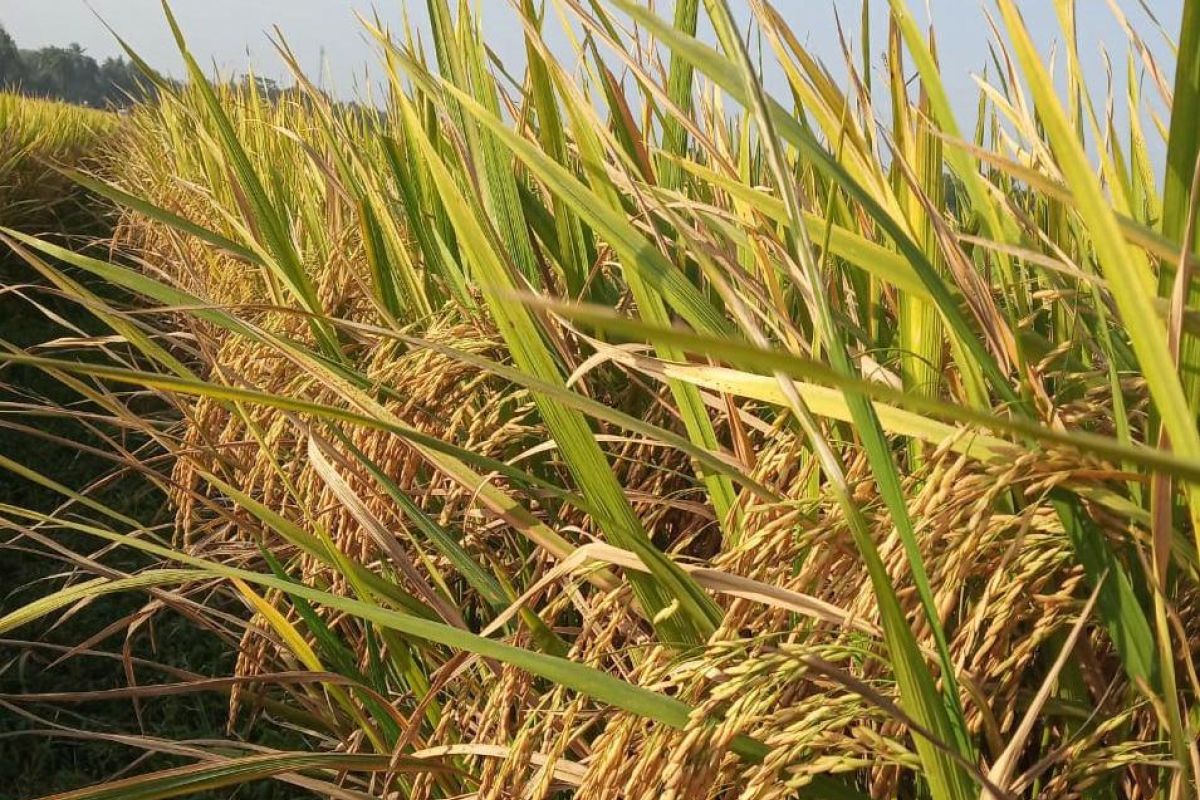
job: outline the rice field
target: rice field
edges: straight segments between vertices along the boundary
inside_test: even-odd
[[[269,98],[249,84],[211,84],[170,14],[189,80],[160,79],[157,101],[104,124],[87,164],[53,171],[121,211],[104,258],[1,220],[0,238],[53,292],[83,306],[107,331],[3,350],[0,369],[37,369],[75,394],[116,475],[139,480],[167,496],[166,523],[129,514],[27,462],[4,465],[63,498],[52,512],[0,504],[0,524],[12,543],[62,562],[63,579],[0,620],[4,638],[118,594],[145,601],[108,631],[147,636],[159,614],[178,612],[237,652],[231,674],[178,676],[124,656],[126,689],[1,698],[10,707],[123,699],[138,706],[193,691],[228,695],[229,729],[224,739],[172,740],[150,729],[121,733],[132,750],[185,757],[188,766],[130,774],[54,798],[169,798],[269,779],[326,798],[1185,798],[1199,794],[1200,365],[1197,208],[1200,203],[1200,0],[1186,0],[1167,64],[1130,24],[1128,76],[1087,74],[1074,33],[1085,4],[1056,2],[1061,45],[1053,61],[1040,51],[1013,0],[994,0],[995,58],[980,85],[976,120],[955,115],[938,61],[937,38],[905,0],[860,25],[888,28],[886,52],[850,54],[834,75],[767,4],[753,3],[752,50],[725,0],[678,0],[669,19],[639,2],[558,3],[572,53],[547,44],[557,15],[520,0],[528,65],[513,79],[492,62],[482,25],[468,6],[428,0],[432,38],[362,20],[386,79],[382,110],[336,103],[305,77],[284,41],[277,46],[297,88]],[[758,70],[769,59],[785,75],[787,94],[768,94]],[[249,729],[286,733],[287,749],[251,742]],[[41,113],[27,100],[3,99],[0,114]],[[119,554],[136,552],[146,567],[120,568]],[[69,657],[93,658],[93,640]]]
[[[118,123],[117,116],[107,112],[0,92],[0,209],[4,210],[3,223],[7,226],[25,230],[46,231],[68,231],[86,227],[86,220],[79,217],[85,210],[79,185],[55,172],[50,165],[73,164],[82,167],[98,153],[107,137],[114,133]]]

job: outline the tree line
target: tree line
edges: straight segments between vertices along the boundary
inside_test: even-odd
[[[99,61],[87,54],[79,44],[73,43],[65,47],[51,46],[35,49],[20,49],[10,34],[0,24],[0,90],[13,91],[28,95],[53,99],[100,108],[121,108],[147,96],[148,84],[133,63],[122,57],[110,58]]]
[[[176,89],[185,84],[159,73],[152,82],[132,61],[122,57],[109,57],[100,62],[88,55],[77,42],[64,47],[49,46],[38,49],[21,49],[0,23],[0,90],[98,108],[123,109],[142,101],[155,98],[158,90],[155,81]],[[306,103],[305,92],[295,85],[282,85],[274,79],[244,73],[224,79],[228,85],[243,88],[254,87],[259,97],[271,102],[278,102],[288,97]],[[321,91],[325,100],[339,112],[381,115],[380,109],[354,101],[345,101]]]

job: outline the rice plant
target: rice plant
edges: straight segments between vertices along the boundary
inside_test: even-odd
[[[725,0],[679,0],[670,20],[633,1],[511,3],[525,30],[527,69],[515,79],[494,60],[471,5],[427,0],[433,40],[365,18],[387,80],[383,111],[338,105],[306,79],[283,38],[276,45],[298,88],[280,97],[209,81],[164,5],[189,73],[186,85],[156,77],[160,94],[103,143],[103,168],[65,174],[124,210],[111,259],[96,259],[5,225],[4,243],[113,330],[55,357],[8,347],[0,363],[40,368],[80,394],[121,464],[169,494],[174,524],[154,529],[42,475],[65,499],[57,514],[0,507],[0,524],[29,546],[53,550],[59,531],[95,537],[64,587],[0,619],[0,634],[114,592],[146,593],[146,610],[185,608],[238,647],[237,674],[169,683],[139,678],[120,696],[149,703],[156,693],[219,690],[230,696],[229,740],[184,743],[130,736],[130,745],[194,758],[188,767],[130,777],[62,797],[158,799],[270,777],[328,798],[1190,797],[1198,791],[1197,581],[1200,558],[1200,452],[1194,274],[1199,196],[1200,1],[1186,0],[1172,65],[1159,63],[1132,24],[1125,89],[1082,71],[1072,0],[1055,3],[1063,46],[1054,66],[1036,49],[1014,0],[994,0],[995,58],[980,86],[978,119],[957,120],[938,66],[936,31],[924,31],[906,0],[890,0],[886,53],[848,53],[840,84],[766,1],[751,1],[754,54]],[[250,725],[295,731],[305,748],[283,751],[245,743]],[[157,562],[131,575],[104,563],[113,549],[136,549]],[[771,97],[757,70],[768,57],[781,66],[789,96]],[[542,29],[560,20],[572,52],[556,53]],[[95,697],[69,693],[6,702],[86,703]],[[115,285],[137,301],[106,301],[88,282]],[[1155,175],[1154,137],[1165,141],[1165,176]]]
[[[101,144],[117,128],[118,116],[106,112],[0,92],[0,208],[4,209],[4,224],[11,227],[39,231],[83,228],[86,218],[81,216],[83,202],[79,185],[55,173],[51,165],[67,164],[77,166],[97,154]]]

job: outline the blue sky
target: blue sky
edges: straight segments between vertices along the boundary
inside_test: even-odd
[[[374,68],[373,54],[355,14],[377,10],[385,21],[397,26],[402,18],[402,0],[174,0],[172,5],[197,56],[227,72],[242,72],[249,63],[261,74],[277,77],[285,74],[266,37],[275,24],[280,27],[310,75],[322,74],[339,95],[351,96],[367,70]],[[990,0],[908,0],[920,17],[931,15],[938,32],[945,82],[966,122],[972,115],[977,91],[970,74],[980,72],[986,62],[989,32],[983,10],[992,8]],[[119,53],[119,48],[89,8],[88,0],[0,0],[0,21],[24,48],[77,41],[96,58]],[[182,69],[157,0],[90,0],[90,5],[155,66],[178,75]],[[776,6],[798,34],[825,61],[834,66],[842,60],[834,26],[835,11],[854,37],[861,0],[775,0]],[[1123,77],[1127,42],[1105,0],[1078,0],[1082,57],[1098,88],[1103,85],[1102,48],[1108,48],[1119,75]],[[507,0],[475,0],[484,15],[489,43],[504,60],[519,69],[523,61],[522,34]],[[1020,5],[1040,46],[1048,53],[1059,33],[1051,0],[1023,0]],[[1166,47],[1137,0],[1116,0],[1154,47],[1165,65],[1172,63]],[[1177,36],[1182,0],[1143,0],[1173,38]],[[875,69],[881,68],[886,0],[870,0],[874,9]],[[409,0],[413,23],[425,24],[424,0]],[[745,12],[748,0],[730,0],[736,11]],[[661,13],[667,14],[670,0],[657,0]],[[769,84],[778,85],[778,77],[769,75]]]

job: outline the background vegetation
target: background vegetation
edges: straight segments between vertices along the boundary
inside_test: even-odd
[[[99,108],[125,107],[144,97],[144,82],[140,80],[138,70],[125,58],[107,58],[98,63],[77,44],[61,47],[50,46],[37,49],[20,49],[5,29],[0,25],[0,90],[21,92],[33,96],[64,101]]]
[[[200,740],[150,725],[121,742],[191,762],[65,796],[164,798],[268,777],[328,797],[1111,797],[1182,797],[1197,792],[1197,626],[1200,351],[1193,312],[1200,139],[1200,2],[1186,2],[1173,66],[1157,64],[1132,25],[1127,77],[1104,96],[1078,66],[1074,2],[1056,3],[1063,42],[1056,73],[1039,54],[1013,1],[997,0],[995,54],[973,127],[955,119],[940,78],[935,32],[921,30],[904,0],[860,26],[888,25],[887,53],[848,53],[841,86],[765,4],[753,4],[762,54],[750,54],[725,2],[677,2],[671,21],[638,4],[560,4],[574,49],[570,67],[547,48],[536,3],[514,3],[527,25],[528,70],[514,81],[493,64],[470,8],[429,0],[433,42],[365,22],[389,76],[386,114],[333,104],[296,70],[296,93],[209,83],[176,28],[189,82],[167,82],[139,63],[158,93],[104,140],[104,177],[67,170],[72,181],[125,209],[103,257],[6,227],[3,240],[40,277],[105,328],[35,345],[8,344],[3,369],[36,369],[78,399],[74,414],[103,445],[78,444],[167,499],[163,514],[137,515],[90,486],[67,486],[36,462],[5,466],[63,499],[51,513],[14,502],[0,507],[12,544],[64,563],[65,581],[0,618],[0,633],[71,615],[111,594],[142,600],[105,630],[132,637],[173,613],[237,653],[232,673],[184,674],[120,658],[127,688],[4,697],[14,710],[216,691],[228,696],[229,734]],[[754,64],[775,58],[789,81],[786,105],[766,96]],[[1166,142],[1165,176],[1156,176],[1149,139]],[[716,41],[695,39],[703,13]],[[1132,110],[1119,130],[1114,98]]]

